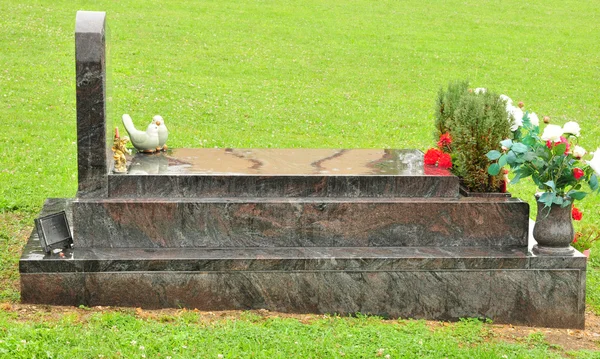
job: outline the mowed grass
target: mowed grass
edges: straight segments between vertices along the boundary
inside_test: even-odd
[[[345,317],[313,316],[301,321],[295,318],[265,317],[248,311],[233,319],[221,319],[193,312],[184,312],[147,318],[127,312],[109,311],[103,313],[99,312],[83,317],[76,312],[68,313],[61,319],[55,318],[16,323],[17,314],[10,312],[0,313],[0,325],[6,326],[6,330],[0,332],[0,357],[21,358],[41,357],[56,358],[378,358],[561,358],[566,354],[578,358],[592,358],[595,353],[585,350],[571,351],[548,343],[543,332],[533,332],[527,336],[513,338],[512,343],[497,340],[491,327],[477,320],[466,320],[453,324],[444,323],[434,327],[423,321],[387,321],[374,317]]]
[[[597,87],[600,82],[600,7],[594,2],[556,1],[537,2],[507,1],[446,1],[442,2],[345,0],[319,1],[191,1],[0,1],[0,142],[0,301],[18,301],[18,255],[33,219],[46,197],[74,197],[77,183],[75,109],[74,21],[76,10],[107,10],[110,30],[111,120],[119,125],[121,113],[129,113],[140,128],[156,113],[163,115],[171,132],[170,147],[276,147],[417,148],[423,150],[433,145],[433,107],[438,89],[454,79],[469,79],[474,87],[486,87],[506,94],[542,116],[548,114],[557,125],[575,119],[584,128],[580,144],[591,151],[600,144],[600,110]],[[265,324],[224,322],[204,329],[214,336],[196,340],[193,345],[207,348],[187,356],[226,354],[232,356],[261,351],[308,357],[337,357],[343,351],[350,357],[372,357],[374,348],[383,348],[394,357],[432,356],[435,350],[462,357],[547,357],[553,355],[545,345],[528,355],[524,346],[503,349],[506,344],[491,344],[420,329],[402,338],[403,326],[371,327],[360,340],[333,335],[340,328],[323,324],[305,327],[283,320]],[[36,347],[40,356],[47,350],[56,357],[71,357],[68,344],[73,342],[79,357],[116,357],[109,345],[124,345],[122,353],[143,354],[129,344],[163,337],[181,346],[200,329],[196,325],[150,322],[131,323],[128,317],[113,319],[127,323],[112,333],[111,314],[81,323],[25,323],[0,312],[0,341],[0,356],[27,355]],[[596,195],[576,204],[584,210],[584,220],[576,227],[600,223],[600,198]],[[588,269],[588,305],[600,311],[600,276],[597,269]],[[523,184],[509,189],[532,205],[533,186]],[[282,332],[298,336],[300,345],[281,342]],[[169,345],[139,344],[165,355]],[[598,268],[599,243],[592,250],[592,267]],[[369,339],[373,330],[385,332],[387,340]],[[339,325],[360,327],[362,322],[349,321]],[[67,338],[85,332],[77,342]],[[270,338],[260,343],[255,336]],[[422,337],[425,349],[417,341]]]

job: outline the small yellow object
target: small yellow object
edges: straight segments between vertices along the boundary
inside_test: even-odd
[[[122,139],[120,138],[118,128],[115,128],[115,135],[113,145],[112,147],[114,163],[114,168],[113,172],[118,173],[123,173],[127,172],[126,161],[125,153],[131,155],[131,150],[127,149],[125,145],[130,141],[129,137],[125,136]]]

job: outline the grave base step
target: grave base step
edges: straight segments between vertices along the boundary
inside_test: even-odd
[[[42,253],[35,231],[25,249],[20,262],[22,302],[34,304],[143,307],[149,309],[171,307],[195,308],[202,310],[264,309],[292,313],[370,314],[393,318],[402,317],[442,320],[457,320],[464,317],[489,318],[495,322],[552,327],[584,328],[586,258],[579,253],[562,257],[535,256],[525,247],[502,248],[478,247],[316,247],[306,248],[76,248],[64,251],[64,256]]]

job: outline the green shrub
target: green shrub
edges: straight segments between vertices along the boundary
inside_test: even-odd
[[[452,116],[445,120],[445,124],[448,128],[453,140],[452,146],[453,150],[453,173],[462,178],[464,183],[473,192],[496,192],[501,188],[502,174],[490,176],[487,171],[489,161],[486,155],[490,150],[500,150],[500,142],[510,136],[510,121],[508,121],[505,102],[500,99],[498,94],[489,91],[478,94],[466,90],[462,95],[455,108]]]
[[[462,97],[468,94],[469,82],[467,81],[456,81],[451,83],[450,82],[446,91],[442,88],[439,89],[436,105],[436,111],[435,126],[437,131],[434,136],[436,141],[437,141],[440,135],[447,132],[452,132],[448,124],[454,120],[454,113]]]

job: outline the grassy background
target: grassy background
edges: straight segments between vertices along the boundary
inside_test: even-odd
[[[75,12],[82,9],[107,11],[111,31],[112,115],[117,123],[122,113],[129,113],[140,128],[156,113],[163,115],[170,129],[170,147],[329,147],[366,148],[385,147],[426,149],[433,144],[433,109],[436,91],[453,79],[469,79],[474,87],[487,87],[526,103],[527,108],[560,124],[577,119],[583,127],[582,145],[591,151],[600,144],[600,106],[597,89],[600,82],[600,8],[596,2],[562,1],[446,1],[442,2],[404,1],[335,0],[272,1],[268,0],[142,1],[6,1],[0,2],[0,129],[0,300],[18,300],[17,261],[24,237],[45,197],[74,197],[76,189],[76,161],[74,31]],[[593,257],[588,275],[588,304],[600,309],[598,259]],[[600,224],[600,195],[577,204],[584,210],[584,221],[576,226]],[[532,203],[533,188],[525,184],[510,188],[513,193]],[[36,325],[23,324],[10,330],[19,331]],[[83,327],[104,334],[93,323]],[[600,245],[594,246],[593,256],[600,251]]]
[[[78,9],[107,10],[111,39],[113,118],[119,123],[121,113],[130,113],[139,127],[146,124],[156,112],[163,115],[171,132],[169,143],[172,147],[396,147],[425,149],[434,143],[431,134],[436,90],[455,79],[469,79],[474,87],[487,87],[526,103],[528,108],[561,124],[573,118],[583,126],[582,144],[590,150],[600,145],[600,105],[597,98],[600,70],[600,8],[594,2],[450,1],[429,4],[415,1],[249,1],[51,1],[34,0],[26,2],[2,1],[0,11],[6,15],[0,23],[1,34],[0,105],[2,152],[0,156],[0,210],[38,210],[46,197],[72,197],[76,188],[76,150],[73,34],[75,13]],[[580,203],[587,215],[584,220],[599,223],[598,197]],[[533,190],[512,189],[516,193],[531,199]]]

